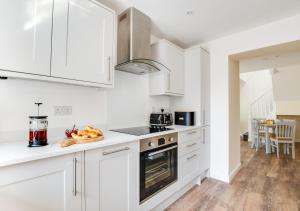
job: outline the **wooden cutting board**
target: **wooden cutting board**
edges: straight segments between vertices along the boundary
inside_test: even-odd
[[[60,144],[60,146],[64,148],[65,147],[66,147],[76,144],[80,144],[91,143],[101,141],[104,139],[104,136],[99,136],[98,138],[94,138],[78,139],[77,140],[72,138],[71,138],[63,140]]]

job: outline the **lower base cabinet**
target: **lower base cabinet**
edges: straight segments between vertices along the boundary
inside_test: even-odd
[[[83,153],[76,153],[63,156],[44,159],[6,167],[0,168],[0,210],[7,211],[82,211],[82,204],[83,196],[82,191],[82,185]]]
[[[139,141],[129,143],[116,145],[109,147],[96,149],[45,159],[0,168],[0,210],[7,211],[119,211],[134,211],[139,210]],[[200,175],[209,168],[209,127],[205,127],[197,130],[179,133],[178,180],[180,188],[185,186]]]
[[[138,195],[138,182],[139,146],[137,142],[129,144],[87,151],[85,153],[85,181],[86,211],[132,211],[137,209]]]
[[[200,172],[204,173],[205,172],[209,170],[210,166],[210,131],[210,127],[203,127],[202,129],[201,127],[202,133],[201,144],[200,149],[201,153],[200,168]]]
[[[183,187],[193,180],[201,175],[203,176],[207,176],[206,173],[210,167],[210,145],[209,130],[209,126],[200,128],[188,131],[178,133],[179,141],[178,139],[179,153],[179,169],[178,167],[180,187]]]
[[[179,159],[179,173],[180,185],[183,186],[184,186],[200,175],[201,157],[201,150],[199,149],[183,156]]]

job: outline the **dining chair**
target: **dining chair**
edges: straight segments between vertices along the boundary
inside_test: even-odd
[[[251,122],[251,139],[252,143],[251,148],[255,148],[253,147],[257,148],[259,136],[258,138],[258,120],[256,119],[252,119]]]
[[[292,158],[295,159],[295,139],[296,125],[296,121],[292,120],[282,120],[280,121],[276,121],[275,136],[270,138],[271,142],[271,146],[276,148],[277,154],[277,158],[279,158],[280,146],[280,144],[284,144],[289,148],[291,144],[292,150]]]
[[[263,139],[265,139],[265,135],[264,128],[260,125],[258,124],[263,120],[261,119],[253,119],[251,120],[252,136],[252,148],[256,147],[256,150],[257,152],[260,147]]]

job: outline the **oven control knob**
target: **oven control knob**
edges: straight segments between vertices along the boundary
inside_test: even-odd
[[[174,140],[173,136],[172,138],[171,136],[169,139],[169,142],[173,142]]]
[[[150,147],[154,147],[155,144],[153,142],[149,142],[148,145]]]

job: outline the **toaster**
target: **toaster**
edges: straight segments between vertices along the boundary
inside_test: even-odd
[[[195,125],[195,112],[193,111],[175,111],[175,125],[178,125],[191,126]]]
[[[166,112],[164,112],[164,109],[161,109],[161,112],[155,113],[151,113],[150,116],[150,125],[155,126],[155,125],[158,126],[169,126],[173,124],[173,118],[172,113]]]

